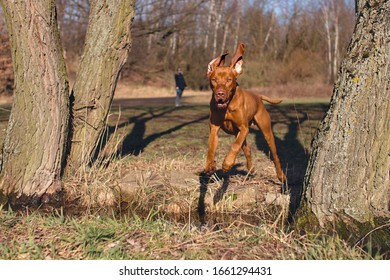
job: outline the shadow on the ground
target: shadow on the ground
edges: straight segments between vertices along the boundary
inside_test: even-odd
[[[120,129],[130,126],[132,126],[131,131],[124,136],[116,152],[117,155],[125,156],[128,155],[139,155],[144,152],[145,148],[153,142],[156,141],[163,136],[173,133],[187,126],[204,121],[208,118],[208,114],[201,114],[195,119],[184,118],[186,117],[179,118],[183,121],[171,121],[172,125],[171,127],[165,130],[153,133],[146,136],[146,131],[148,123],[161,119],[172,113],[182,109],[182,108],[169,107],[153,108],[145,107],[142,113],[129,118],[118,125],[112,125],[107,127],[107,130],[100,144],[98,145],[99,149],[96,153],[95,159],[97,157],[99,152],[104,149],[110,136]],[[191,106],[186,106],[185,110],[192,110]]]
[[[302,139],[303,134],[309,132],[303,132],[303,129],[310,130],[309,124],[304,123],[310,120],[316,123],[322,119],[329,106],[322,104],[305,104],[295,105],[288,105],[267,107],[272,119],[272,126],[274,127],[278,124],[282,124],[287,126],[287,132],[281,137],[274,133],[276,145],[282,168],[286,174],[288,183],[286,191],[290,193],[289,220],[295,214],[300,205],[305,173],[307,168],[309,157],[309,151],[310,147],[303,145],[304,139]],[[257,148],[266,154],[270,154],[268,146],[260,130],[251,129],[251,132],[255,133],[256,143]]]
[[[199,175],[200,192],[198,202],[198,208],[197,208],[200,221],[201,224],[206,224],[205,197],[207,192],[208,186],[213,179],[213,175],[214,176],[222,181],[222,185],[218,188],[214,195],[213,200],[214,205],[221,201],[229,186],[230,182],[230,177],[238,175],[247,175],[247,172],[242,170],[238,170],[239,164],[235,164],[229,172],[223,172],[222,169],[217,170],[214,174],[209,174],[205,172],[201,172]]]

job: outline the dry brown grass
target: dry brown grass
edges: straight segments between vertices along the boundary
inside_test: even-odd
[[[195,161],[186,157],[178,158],[159,157],[144,159],[142,155],[122,158],[111,161],[109,165],[96,163],[91,167],[80,172],[75,176],[64,179],[64,184],[66,196],[65,200],[77,203],[81,208],[99,210],[103,209],[126,211],[142,216],[148,215],[152,210],[167,218],[182,221],[189,221],[197,218],[197,206],[199,194],[199,174],[204,160],[199,159]],[[260,216],[270,216],[267,209],[272,204],[285,206],[289,198],[280,194],[280,187],[276,181],[268,178],[275,177],[272,162],[264,157],[261,161],[256,161],[256,167],[262,173],[247,174],[241,166],[237,170],[238,174],[231,176],[228,189],[221,201],[214,205],[213,197],[223,183],[223,180],[214,175],[208,186],[208,191],[205,202],[207,211],[210,217],[217,217],[223,214],[234,216],[244,216],[252,220]]]
[[[273,180],[274,174],[272,162],[263,156],[254,165],[260,172],[249,176],[238,167],[237,173],[231,176],[228,190],[221,201],[214,205],[212,198],[222,183],[220,179],[214,177],[209,183],[206,198],[206,223],[201,225],[197,213],[197,203],[199,195],[199,168],[204,160],[184,157],[175,158],[139,155],[113,160],[108,166],[96,165],[75,177],[64,181],[66,198],[71,204],[65,204],[66,208],[47,215],[39,211],[15,213],[2,211],[0,215],[0,257],[4,259],[359,259],[371,257],[358,248],[353,248],[336,236],[323,233],[300,233],[286,223],[287,210],[286,205],[290,196],[280,194],[280,186]]]

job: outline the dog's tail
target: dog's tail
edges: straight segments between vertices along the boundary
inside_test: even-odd
[[[264,95],[260,95],[261,99],[268,102],[269,103],[274,104],[278,104],[282,102],[284,100],[280,99],[272,99]]]

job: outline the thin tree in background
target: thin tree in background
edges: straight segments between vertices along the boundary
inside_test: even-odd
[[[321,3],[321,9],[324,23],[324,27],[326,35],[327,47],[328,76],[327,79],[329,83],[333,82],[335,79],[339,65],[339,42],[340,38],[339,26],[339,12],[338,1],[334,0],[329,1],[325,1]]]

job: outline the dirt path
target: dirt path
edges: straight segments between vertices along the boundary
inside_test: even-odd
[[[160,97],[158,98],[128,98],[114,99],[112,105],[115,106],[131,107],[136,106],[134,107],[143,106],[163,106],[168,105],[166,106],[172,105],[172,107],[175,103],[175,98],[173,97]]]

